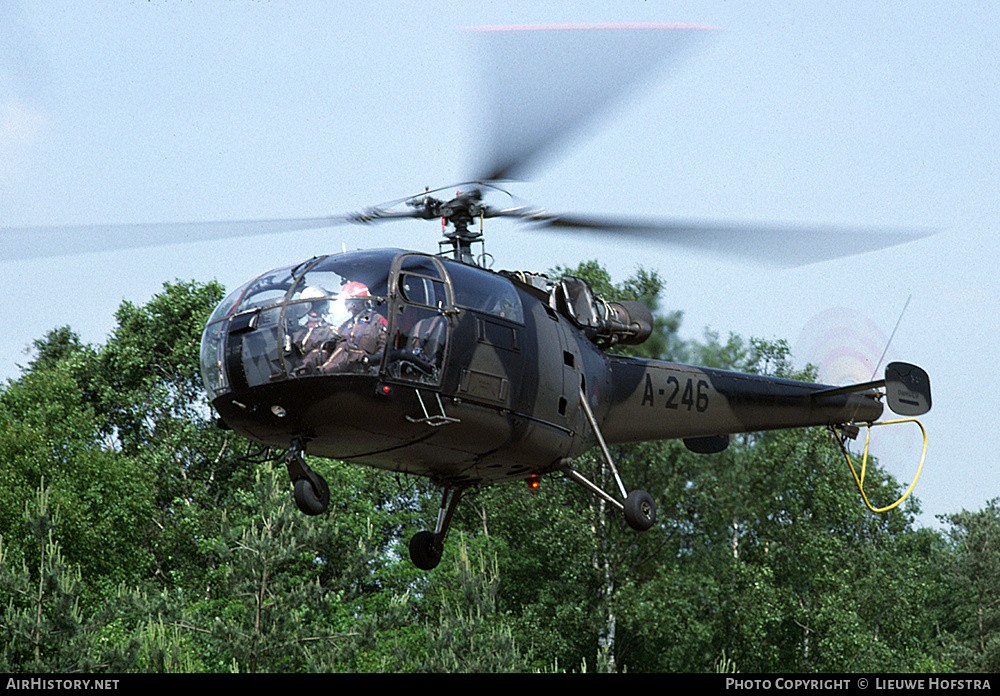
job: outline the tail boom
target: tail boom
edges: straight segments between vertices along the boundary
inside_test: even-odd
[[[602,434],[609,444],[680,438],[691,439],[759,431],[876,421],[883,412],[882,396],[871,387],[832,393],[833,387],[814,383],[649,360],[617,357],[611,359],[612,402],[603,415]]]

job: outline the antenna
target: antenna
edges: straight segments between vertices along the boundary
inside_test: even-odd
[[[906,310],[912,298],[912,292],[908,297],[892,331],[881,355],[875,366],[873,374],[871,378],[873,381],[880,367],[888,351],[895,334],[899,327]]]
[[[912,292],[908,297],[891,333],[888,339],[881,355],[879,359],[876,363],[871,377],[869,381],[874,381],[877,375],[883,361],[888,351],[895,334],[899,327],[906,310],[912,298]],[[852,417],[852,422],[858,411],[860,407],[860,402],[856,407]]]

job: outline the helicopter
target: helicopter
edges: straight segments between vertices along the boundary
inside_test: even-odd
[[[310,516],[325,513],[329,498],[327,483],[306,463],[305,454],[429,478],[443,490],[436,527],[413,535],[408,548],[416,566],[429,570],[440,562],[445,535],[463,493],[471,487],[511,481],[534,481],[547,474],[563,474],[621,511],[629,527],[642,532],[656,524],[655,502],[649,492],[627,489],[611,455],[609,445],[678,438],[694,453],[723,452],[731,434],[813,426],[850,428],[879,419],[884,400],[897,415],[918,416],[930,410],[930,382],[923,369],[903,363],[889,363],[884,379],[846,387],[826,385],[622,356],[607,351],[615,346],[640,344],[652,334],[653,314],[639,302],[603,300],[581,277],[554,278],[523,271],[491,271],[478,263],[472,248],[483,241],[481,229],[470,228],[474,220],[508,216],[541,225],[585,225],[585,221],[519,205],[493,206],[484,202],[484,193],[502,190],[492,183],[470,182],[447,201],[434,190],[352,216],[352,222],[375,222],[410,217],[443,221],[446,230],[437,254],[399,249],[348,251],[269,271],[233,291],[213,313],[203,334],[201,364],[205,385],[222,424],[252,441],[287,450],[284,458],[299,509]],[[598,446],[618,488],[606,491],[579,473],[573,460]]]
[[[202,334],[200,361],[203,383],[220,425],[258,444],[282,450],[296,505],[307,516],[327,513],[330,497],[327,481],[307,463],[306,454],[426,478],[442,489],[435,527],[415,533],[408,544],[411,561],[425,571],[438,566],[452,519],[463,496],[473,487],[563,475],[620,511],[628,526],[641,533],[656,525],[656,504],[649,492],[628,488],[611,454],[611,445],[678,438],[692,451],[704,455],[725,451],[733,434],[826,425],[849,437],[880,418],[885,407],[908,418],[931,409],[929,377],[920,367],[890,362],[882,379],[848,386],[821,384],[624,356],[611,349],[642,344],[653,332],[653,314],[639,302],[604,300],[582,278],[490,269],[485,248],[485,221],[503,217],[542,231],[616,234],[744,253],[747,236],[742,226],[559,213],[515,200],[502,185],[560,134],[595,111],[593,93],[568,97],[574,115],[533,119],[529,142],[500,139],[480,176],[457,185],[431,190],[345,215],[274,223],[281,230],[419,219],[442,226],[437,252],[393,248],[341,251],[269,270],[233,290],[212,313]],[[915,239],[913,234],[859,235],[838,230],[750,230],[757,252],[804,264],[882,248]],[[613,35],[619,51],[623,35],[689,36],[691,26],[559,27],[558,33]],[[607,491],[579,472],[577,459],[597,447],[616,487]],[[489,34],[489,39],[543,39],[551,34],[512,28]],[[51,242],[40,234],[30,234],[30,241],[42,250]],[[602,80],[584,88],[603,90],[610,81]]]

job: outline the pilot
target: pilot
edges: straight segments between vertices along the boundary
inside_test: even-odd
[[[298,363],[294,370],[295,374],[309,374],[315,372],[317,368],[327,361],[334,350],[337,337],[336,329],[327,321],[328,305],[327,293],[319,287],[308,287],[301,293],[300,300],[314,300],[305,306],[306,311],[299,320],[300,324],[286,338],[286,352],[297,358]]]
[[[386,345],[387,329],[387,319],[374,309],[368,287],[361,282],[352,281],[345,284],[341,289],[341,300],[346,306],[349,316],[336,330],[341,340],[330,356],[319,368],[323,373],[344,372],[364,372],[370,369],[377,369]]]

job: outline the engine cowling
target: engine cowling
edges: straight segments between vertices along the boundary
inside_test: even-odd
[[[610,302],[594,294],[586,280],[572,276],[563,276],[558,283],[553,284],[550,295],[553,306],[566,316],[596,344],[603,348],[615,345],[637,345],[649,338],[653,329],[653,319],[651,311],[642,303],[635,301],[616,301]]]
[[[607,332],[611,344],[636,345],[640,344],[649,338],[653,330],[653,317],[650,309],[638,301],[619,301],[606,303],[608,317],[604,318],[605,332],[599,331],[597,335]]]

